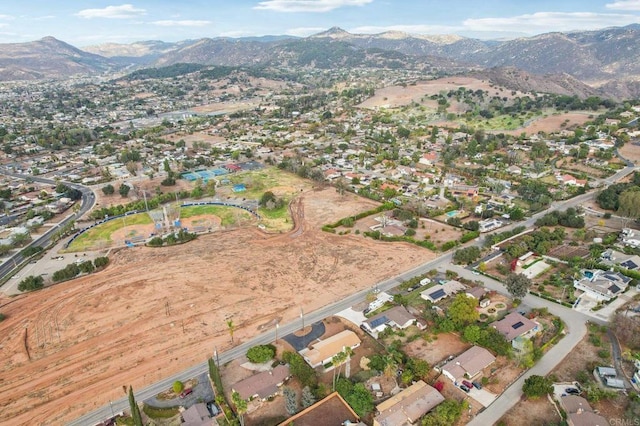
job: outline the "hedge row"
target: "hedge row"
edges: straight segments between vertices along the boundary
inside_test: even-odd
[[[327,224],[322,227],[322,231],[335,233],[334,229],[344,225],[345,221],[356,221],[375,214],[385,211],[394,209],[396,206],[392,203],[388,202],[381,205],[374,209],[365,211],[358,214],[354,216],[350,216],[343,218],[332,224]]]

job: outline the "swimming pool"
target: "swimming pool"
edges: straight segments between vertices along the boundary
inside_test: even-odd
[[[459,211],[458,210],[454,210],[449,212],[448,213],[447,211],[446,216],[450,217],[454,217],[454,216],[458,215]]]

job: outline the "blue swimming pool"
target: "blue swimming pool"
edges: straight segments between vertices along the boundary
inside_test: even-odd
[[[458,215],[459,211],[457,210],[452,210],[454,211],[450,211],[445,214],[449,217],[453,217],[457,215]]]

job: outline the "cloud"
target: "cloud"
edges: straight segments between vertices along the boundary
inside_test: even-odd
[[[328,12],[335,9],[347,6],[362,6],[370,3],[374,0],[266,0],[258,3],[254,8],[260,10],[271,10],[279,12]]]
[[[321,32],[328,28],[322,27],[297,27],[299,28],[294,28],[286,30],[285,34],[299,37],[304,37]]]
[[[606,8],[618,10],[636,11],[640,11],[640,0],[617,0],[612,3],[606,4]]]
[[[498,29],[502,31],[536,33],[556,31],[587,30],[599,29],[612,26],[622,26],[640,22],[640,16],[629,14],[603,14],[587,12],[573,12],[569,13],[559,12],[539,12],[532,14],[528,14],[510,17],[470,19],[463,21],[463,30],[480,31],[494,31]]]
[[[15,17],[10,15],[2,14],[0,14],[0,20],[11,20],[15,19]]]
[[[117,19],[127,19],[147,14],[145,9],[136,8],[130,4],[124,4],[119,6],[108,6],[102,9],[88,9],[82,10],[74,15],[86,19],[100,18]]]
[[[201,20],[161,20],[159,21],[152,22],[152,24],[165,27],[201,27],[206,26],[211,24],[211,21]]]

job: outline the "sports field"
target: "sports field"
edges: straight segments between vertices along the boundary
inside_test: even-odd
[[[74,240],[66,251],[71,252],[76,252],[99,248],[103,245],[107,245],[113,242],[112,237],[113,233],[125,227],[139,225],[152,225],[153,221],[149,215],[145,213],[141,213],[108,221],[93,228],[87,231]]]

